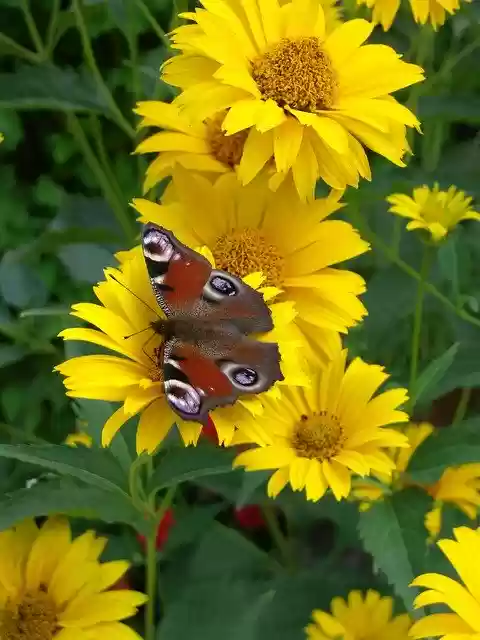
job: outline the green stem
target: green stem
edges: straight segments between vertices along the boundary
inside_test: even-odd
[[[143,0],[134,0],[141,11],[149,23],[152,29],[168,49],[170,46],[170,42],[168,37],[156,20]]]
[[[135,236],[135,229],[133,219],[118,198],[102,166],[99,162],[92,149],[77,117],[71,113],[66,114],[69,129],[83,153],[85,160],[101,186],[102,190],[129,242],[132,242]]]
[[[472,392],[472,388],[463,388],[460,397],[458,405],[457,405],[453,420],[453,426],[458,426],[462,422],[465,417],[471,397]]]
[[[29,0],[21,0],[21,4],[20,4],[29,33],[32,40],[39,55],[43,57],[44,53],[44,46],[41,38],[32,15],[30,9]]]
[[[40,61],[38,54],[35,53],[24,47],[3,33],[0,32],[0,43],[7,46],[11,49],[13,54],[17,56],[25,59],[34,64],[36,64]]]
[[[275,508],[267,504],[261,507],[263,515],[271,536],[281,555],[284,566],[291,571],[295,570],[295,565],[290,544],[282,532],[276,515]]]
[[[176,486],[172,486],[166,492],[158,510],[154,521],[147,538],[146,569],[146,592],[148,599],[145,609],[145,640],[155,640],[156,634],[155,615],[157,595],[158,575],[156,542],[158,526],[171,504],[176,490]],[[146,467],[151,475],[153,471],[153,464]]]
[[[357,210],[350,206],[349,209],[352,217],[355,223],[367,240],[385,255],[391,262],[397,266],[408,275],[419,282],[421,279],[420,273],[403,260],[373,231],[362,217]],[[463,309],[459,309],[450,299],[439,291],[434,285],[426,281],[423,284],[425,291],[437,299],[447,308],[461,319],[475,326],[480,327],[480,320]]]
[[[415,305],[411,349],[410,377],[409,388],[410,394],[413,394],[413,388],[417,379],[421,333],[423,314],[423,306],[425,291],[425,284],[429,269],[430,261],[430,247],[424,244],[424,248],[420,272],[420,279],[418,283],[416,303]]]
[[[47,30],[46,45],[45,44],[47,57],[50,57],[52,53],[55,46],[55,40],[57,23],[60,11],[60,0],[52,0],[52,8],[51,12],[48,26]]]
[[[81,0],[73,0],[72,4],[76,19],[78,30],[80,34],[86,62],[104,96],[117,123],[128,136],[133,139],[135,138],[135,130],[124,117],[113,97],[98,68],[82,12],[81,5]]]
[[[92,114],[90,117],[90,124],[92,128],[99,160],[110,182],[110,183],[116,194],[119,202],[124,202],[126,198],[119,184],[113,168],[112,167],[105,147],[103,133],[99,119],[97,115]]]

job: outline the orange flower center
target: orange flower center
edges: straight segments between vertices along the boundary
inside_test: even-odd
[[[304,37],[292,40],[284,38],[271,49],[252,61],[252,76],[257,84],[264,99],[272,99],[281,107],[287,106],[294,109],[311,112],[331,108],[334,104],[337,85],[337,80],[329,56],[321,47],[318,39],[314,37]]]
[[[153,351],[153,359],[154,365],[150,368],[149,375],[150,379],[154,382],[164,382],[163,361],[162,350],[163,352],[162,346],[156,347]]]
[[[336,416],[325,411],[321,411],[310,416],[302,415],[294,430],[292,437],[291,444],[293,448],[297,453],[299,457],[314,459],[321,461],[332,458],[340,452],[346,439],[343,427]]]
[[[219,237],[213,247],[212,252],[217,268],[225,270],[239,277],[244,277],[251,273],[261,271],[266,279],[264,284],[272,286],[280,286],[283,280],[284,260],[275,246],[269,242],[263,233],[259,229],[244,228],[231,231]]]
[[[55,604],[50,596],[43,590],[24,593],[19,600],[8,600],[4,609],[0,614],[0,636],[2,640],[52,640],[57,628],[57,612]]]
[[[226,113],[221,113],[207,121],[207,139],[212,155],[220,162],[232,168],[239,164],[242,156],[244,146],[248,133],[247,131],[241,131],[232,135],[226,135],[221,126]]]

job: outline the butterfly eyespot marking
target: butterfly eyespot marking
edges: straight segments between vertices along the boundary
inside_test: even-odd
[[[240,291],[239,285],[234,277],[228,274],[214,270],[212,270],[210,277],[204,286],[203,291],[203,296],[207,301],[216,303],[219,302],[227,297],[233,297],[238,295]]]
[[[257,371],[253,368],[231,362],[220,364],[221,370],[228,378],[234,387],[252,392],[255,392],[256,389],[262,387],[264,381]]]
[[[174,409],[189,416],[198,415],[201,409],[201,396],[193,386],[185,382],[175,379],[165,380],[164,386],[165,392],[168,402],[172,405]]]
[[[150,228],[144,233],[143,242],[144,252],[145,256],[156,262],[167,262],[171,259],[175,252],[175,248],[166,234],[154,228]]]

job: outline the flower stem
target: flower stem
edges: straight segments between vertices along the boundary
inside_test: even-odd
[[[24,15],[25,22],[31,38],[39,55],[42,56],[44,55],[44,48],[43,43],[30,10],[29,0],[21,0],[20,6]]]
[[[156,609],[158,580],[157,563],[157,554],[156,543],[158,526],[172,502],[176,489],[176,484],[167,490],[160,505],[147,537],[146,566],[146,592],[148,599],[145,609],[145,640],[155,640],[156,634],[155,615]],[[153,471],[153,465],[147,465],[147,469],[150,475]]]
[[[416,303],[415,305],[411,349],[410,375],[409,390],[412,395],[413,389],[417,376],[421,334],[423,314],[423,307],[425,292],[425,282],[428,274],[430,262],[430,255],[429,246],[425,244],[420,271],[420,278],[418,282]]]
[[[281,530],[275,510],[275,508],[270,505],[263,505],[261,508],[264,518],[271,536],[280,553],[285,567],[293,572],[295,568],[295,563],[292,555],[290,543],[283,534]]]
[[[66,113],[67,119],[68,127],[82,152],[86,161],[92,172],[97,179],[106,199],[109,203],[116,217],[119,224],[123,230],[128,241],[131,242],[136,235],[135,223],[124,206],[111,184],[103,168],[92,149],[80,123],[75,114],[71,113]]]
[[[463,420],[466,414],[470,400],[471,396],[472,390],[471,388],[463,388],[460,397],[458,405],[457,405],[453,420],[453,426],[458,426]]]
[[[125,118],[115,101],[113,96],[103,78],[98,68],[83,15],[82,10],[82,4],[81,0],[74,0],[72,5],[82,43],[85,60],[100,89],[101,90],[108,105],[111,113],[118,125],[130,138],[135,139],[135,130]]]
[[[143,0],[134,0],[138,7],[142,12],[149,23],[152,29],[167,48],[171,47],[170,46],[170,41],[168,37],[156,20]]]

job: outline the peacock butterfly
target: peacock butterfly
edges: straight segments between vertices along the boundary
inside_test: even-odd
[[[164,339],[162,348],[158,354],[159,366],[163,371],[165,394],[170,407],[183,419],[206,423],[210,411],[217,407],[233,404],[241,394],[255,394],[265,391],[283,378],[280,368],[280,356],[277,344],[257,341],[247,335],[271,331],[273,327],[271,313],[261,294],[230,273],[212,268],[207,259],[183,244],[169,231],[154,224],[144,226],[142,242],[144,256],[151,283],[158,303],[165,315],[165,319],[159,319],[151,325]]]

